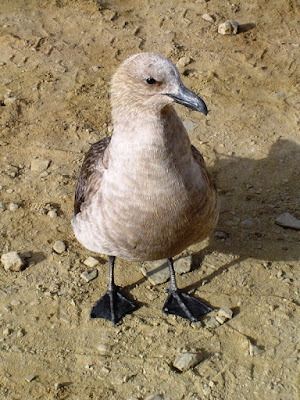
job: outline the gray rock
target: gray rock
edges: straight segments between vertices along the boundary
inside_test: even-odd
[[[156,285],[161,284],[165,282],[169,279],[169,268],[167,264],[167,261],[163,260],[158,260],[156,261],[146,262],[142,265],[141,270],[144,276],[148,278],[152,285]],[[178,259],[174,261],[174,269],[176,273],[181,274],[185,273],[190,271],[192,264],[192,256],[185,256]]]
[[[202,356],[198,353],[179,353],[176,357],[173,366],[179,370],[184,372],[198,364],[202,359]]]
[[[58,254],[62,254],[66,249],[66,245],[63,241],[59,240],[57,240],[53,245],[53,247],[52,247],[54,251]]]
[[[96,278],[98,275],[98,271],[96,270],[93,270],[89,271],[81,273],[80,277],[87,282],[89,282]]]
[[[224,35],[234,35],[238,33],[238,31],[239,25],[237,21],[232,20],[228,20],[218,26],[218,33]]]
[[[197,125],[193,122],[189,120],[184,120],[183,123],[184,126],[187,131],[192,132],[195,130],[196,126]]]
[[[293,229],[300,230],[300,220],[297,219],[292,215],[288,212],[286,212],[277,217],[275,221],[276,223],[277,224],[284,227]]]
[[[241,225],[247,228],[249,228],[253,226],[254,224],[255,223],[250,220],[243,220],[241,223]]]
[[[17,272],[22,270],[25,266],[25,262],[24,261],[16,251],[11,251],[13,252],[6,253],[1,256],[1,262],[3,266],[6,271],[13,271]]]

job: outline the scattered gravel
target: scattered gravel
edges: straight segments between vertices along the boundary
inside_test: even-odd
[[[66,252],[66,245],[63,241],[59,240],[57,240],[53,245],[53,250],[58,254],[62,254],[65,250]]]
[[[6,271],[13,271],[17,272],[22,270],[25,266],[25,262],[24,261],[16,251],[11,251],[13,252],[6,253],[1,256],[1,262],[3,266]]]
[[[146,262],[142,264],[141,270],[144,276],[148,278],[152,285],[157,285],[166,282],[169,278],[169,268],[166,260],[158,260],[156,261]],[[192,256],[184,256],[174,261],[174,269],[176,273],[181,274],[189,272],[191,270],[192,262]]]
[[[198,364],[202,359],[203,358],[201,354],[197,353],[179,353],[176,357],[173,366],[179,370],[183,372],[184,372]]]
[[[231,20],[227,20],[226,22],[222,23],[218,26],[218,33],[224,35],[234,35],[238,33],[238,31],[239,25],[237,21]]]

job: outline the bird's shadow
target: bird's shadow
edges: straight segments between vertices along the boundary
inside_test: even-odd
[[[281,139],[273,144],[267,156],[260,159],[245,158],[233,156],[221,158],[216,161],[212,171],[219,193],[221,206],[219,222],[216,229],[217,233],[212,235],[206,248],[202,251],[193,254],[193,261],[194,269],[201,269],[201,265],[205,256],[214,252],[218,253],[234,255],[235,259],[223,265],[209,275],[204,280],[209,281],[219,275],[225,270],[251,257],[268,262],[279,261],[292,261],[300,258],[300,245],[294,245],[299,242],[299,231],[284,228],[275,224],[275,219],[282,213],[289,212],[299,219],[299,205],[300,183],[299,175],[300,155],[300,147],[296,142]],[[189,286],[185,290],[195,289],[201,285],[202,279]]]

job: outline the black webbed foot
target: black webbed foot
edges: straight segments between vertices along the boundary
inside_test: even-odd
[[[104,318],[111,321],[115,326],[121,318],[125,315],[134,311],[137,307],[135,303],[123,296],[118,287],[114,286],[112,290],[108,290],[95,304],[92,309],[90,313],[90,318]]]
[[[163,308],[163,312],[167,314],[173,314],[189,320],[192,322],[197,322],[200,316],[212,311],[212,308],[203,302],[196,298],[184,292],[178,290],[174,291],[169,291],[168,296]]]

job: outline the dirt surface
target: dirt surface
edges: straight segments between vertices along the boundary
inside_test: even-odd
[[[298,231],[277,226],[274,219],[286,211],[299,218],[300,169],[299,104],[299,11],[296,0],[254,1],[142,1],[0,0],[0,147],[1,155],[0,174],[1,230],[0,255],[14,250],[26,256],[27,268],[19,272],[0,270],[0,398],[9,400],[40,399],[144,399],[156,393],[166,400],[228,399],[233,400],[248,399],[289,400],[299,398],[299,278],[300,237]],[[152,287],[142,274],[140,264],[117,260],[116,281],[142,306],[116,327],[105,320],[89,320],[89,309],[105,290],[107,282],[107,257],[88,253],[74,238],[70,224],[75,186],[81,163],[90,144],[111,133],[109,81],[119,63],[130,55],[142,51],[153,51],[166,56],[176,63],[183,57],[190,57],[190,63],[181,69],[185,84],[204,99],[210,111],[207,117],[176,105],[182,119],[194,122],[190,132],[191,141],[203,154],[215,178],[221,201],[221,213],[216,235],[186,250],[186,254],[193,254],[193,271],[178,277],[179,286],[193,291],[215,308],[228,307],[234,311],[233,318],[218,326],[213,326],[215,311],[194,325],[183,319],[163,315],[161,309],[165,300],[167,284]],[[173,360],[182,351],[201,353],[202,362],[182,374],[173,367]],[[82,263],[90,254],[99,258],[98,277],[87,284],[80,274],[89,269]],[[235,19],[241,24],[239,34],[225,37],[217,33],[218,24],[228,19]],[[62,240],[67,246],[67,251],[57,254],[51,249],[56,240]],[[215,24],[201,18],[204,13],[213,15]]]

